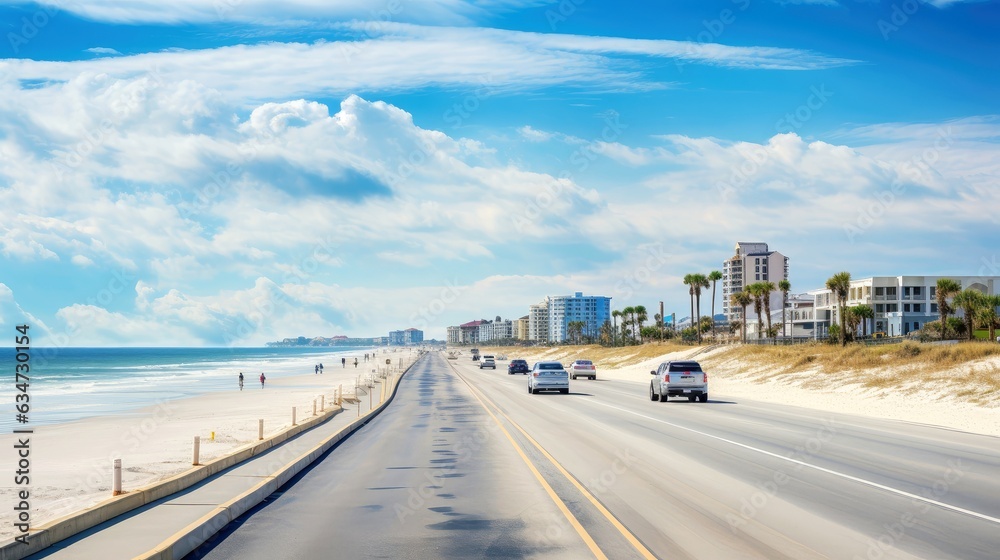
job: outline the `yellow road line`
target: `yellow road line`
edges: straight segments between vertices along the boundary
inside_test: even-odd
[[[649,560],[656,560],[657,557],[650,552],[625,526],[572,475],[553,457],[522,428],[507,415],[489,398],[483,395],[484,399],[488,400],[498,414],[502,416],[515,428],[542,454],[558,469],[561,474],[569,480],[620,533],[636,550],[640,555]],[[466,382],[471,388],[472,386]]]
[[[603,553],[594,540],[551,487],[502,423],[479,396],[469,383],[459,373],[459,376],[470,389],[472,394],[499,427],[552,500],[594,555],[598,560],[607,560],[607,556]]]

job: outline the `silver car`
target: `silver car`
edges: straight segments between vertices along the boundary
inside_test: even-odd
[[[551,390],[557,390],[561,393],[568,394],[569,390],[569,375],[563,366],[560,362],[536,362],[528,376],[528,383],[527,388],[529,393],[536,394],[540,391]]]

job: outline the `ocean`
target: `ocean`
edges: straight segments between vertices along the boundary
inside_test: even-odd
[[[151,405],[164,401],[218,391],[238,389],[238,372],[245,373],[245,388],[254,388],[262,371],[269,380],[290,376],[313,373],[315,364],[323,363],[324,369],[341,368],[341,357],[361,358],[375,349],[368,347],[183,348],[57,348],[31,347],[28,365],[30,408],[27,425],[18,424],[15,406],[15,367],[18,362],[14,347],[0,348],[0,367],[10,372],[0,390],[0,418],[0,432],[7,433],[18,428],[73,421],[88,417],[120,412]]]

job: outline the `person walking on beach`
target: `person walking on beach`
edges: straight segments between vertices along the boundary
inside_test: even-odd
[[[266,378],[263,372],[260,375],[260,382],[263,390],[265,382]]]
[[[321,362],[318,367],[319,367],[319,371],[321,375],[323,372],[323,365]]]
[[[319,372],[319,367],[320,366],[316,365],[314,367],[314,374],[318,374]]]
[[[342,357],[342,367],[346,367],[346,358],[344,357]]]
[[[239,387],[241,391],[243,390],[244,382],[244,376],[242,372],[241,373],[240,371],[238,381],[239,379]]]
[[[354,358],[354,365],[356,369],[358,365],[358,359],[356,358]]]

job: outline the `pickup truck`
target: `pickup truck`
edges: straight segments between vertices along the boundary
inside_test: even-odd
[[[697,400],[704,403],[708,401],[708,376],[697,361],[685,360],[687,361],[670,361],[661,363],[657,369],[650,372],[654,377],[651,381],[649,390],[650,400],[654,401],[667,402],[669,396],[686,396],[691,403]]]

